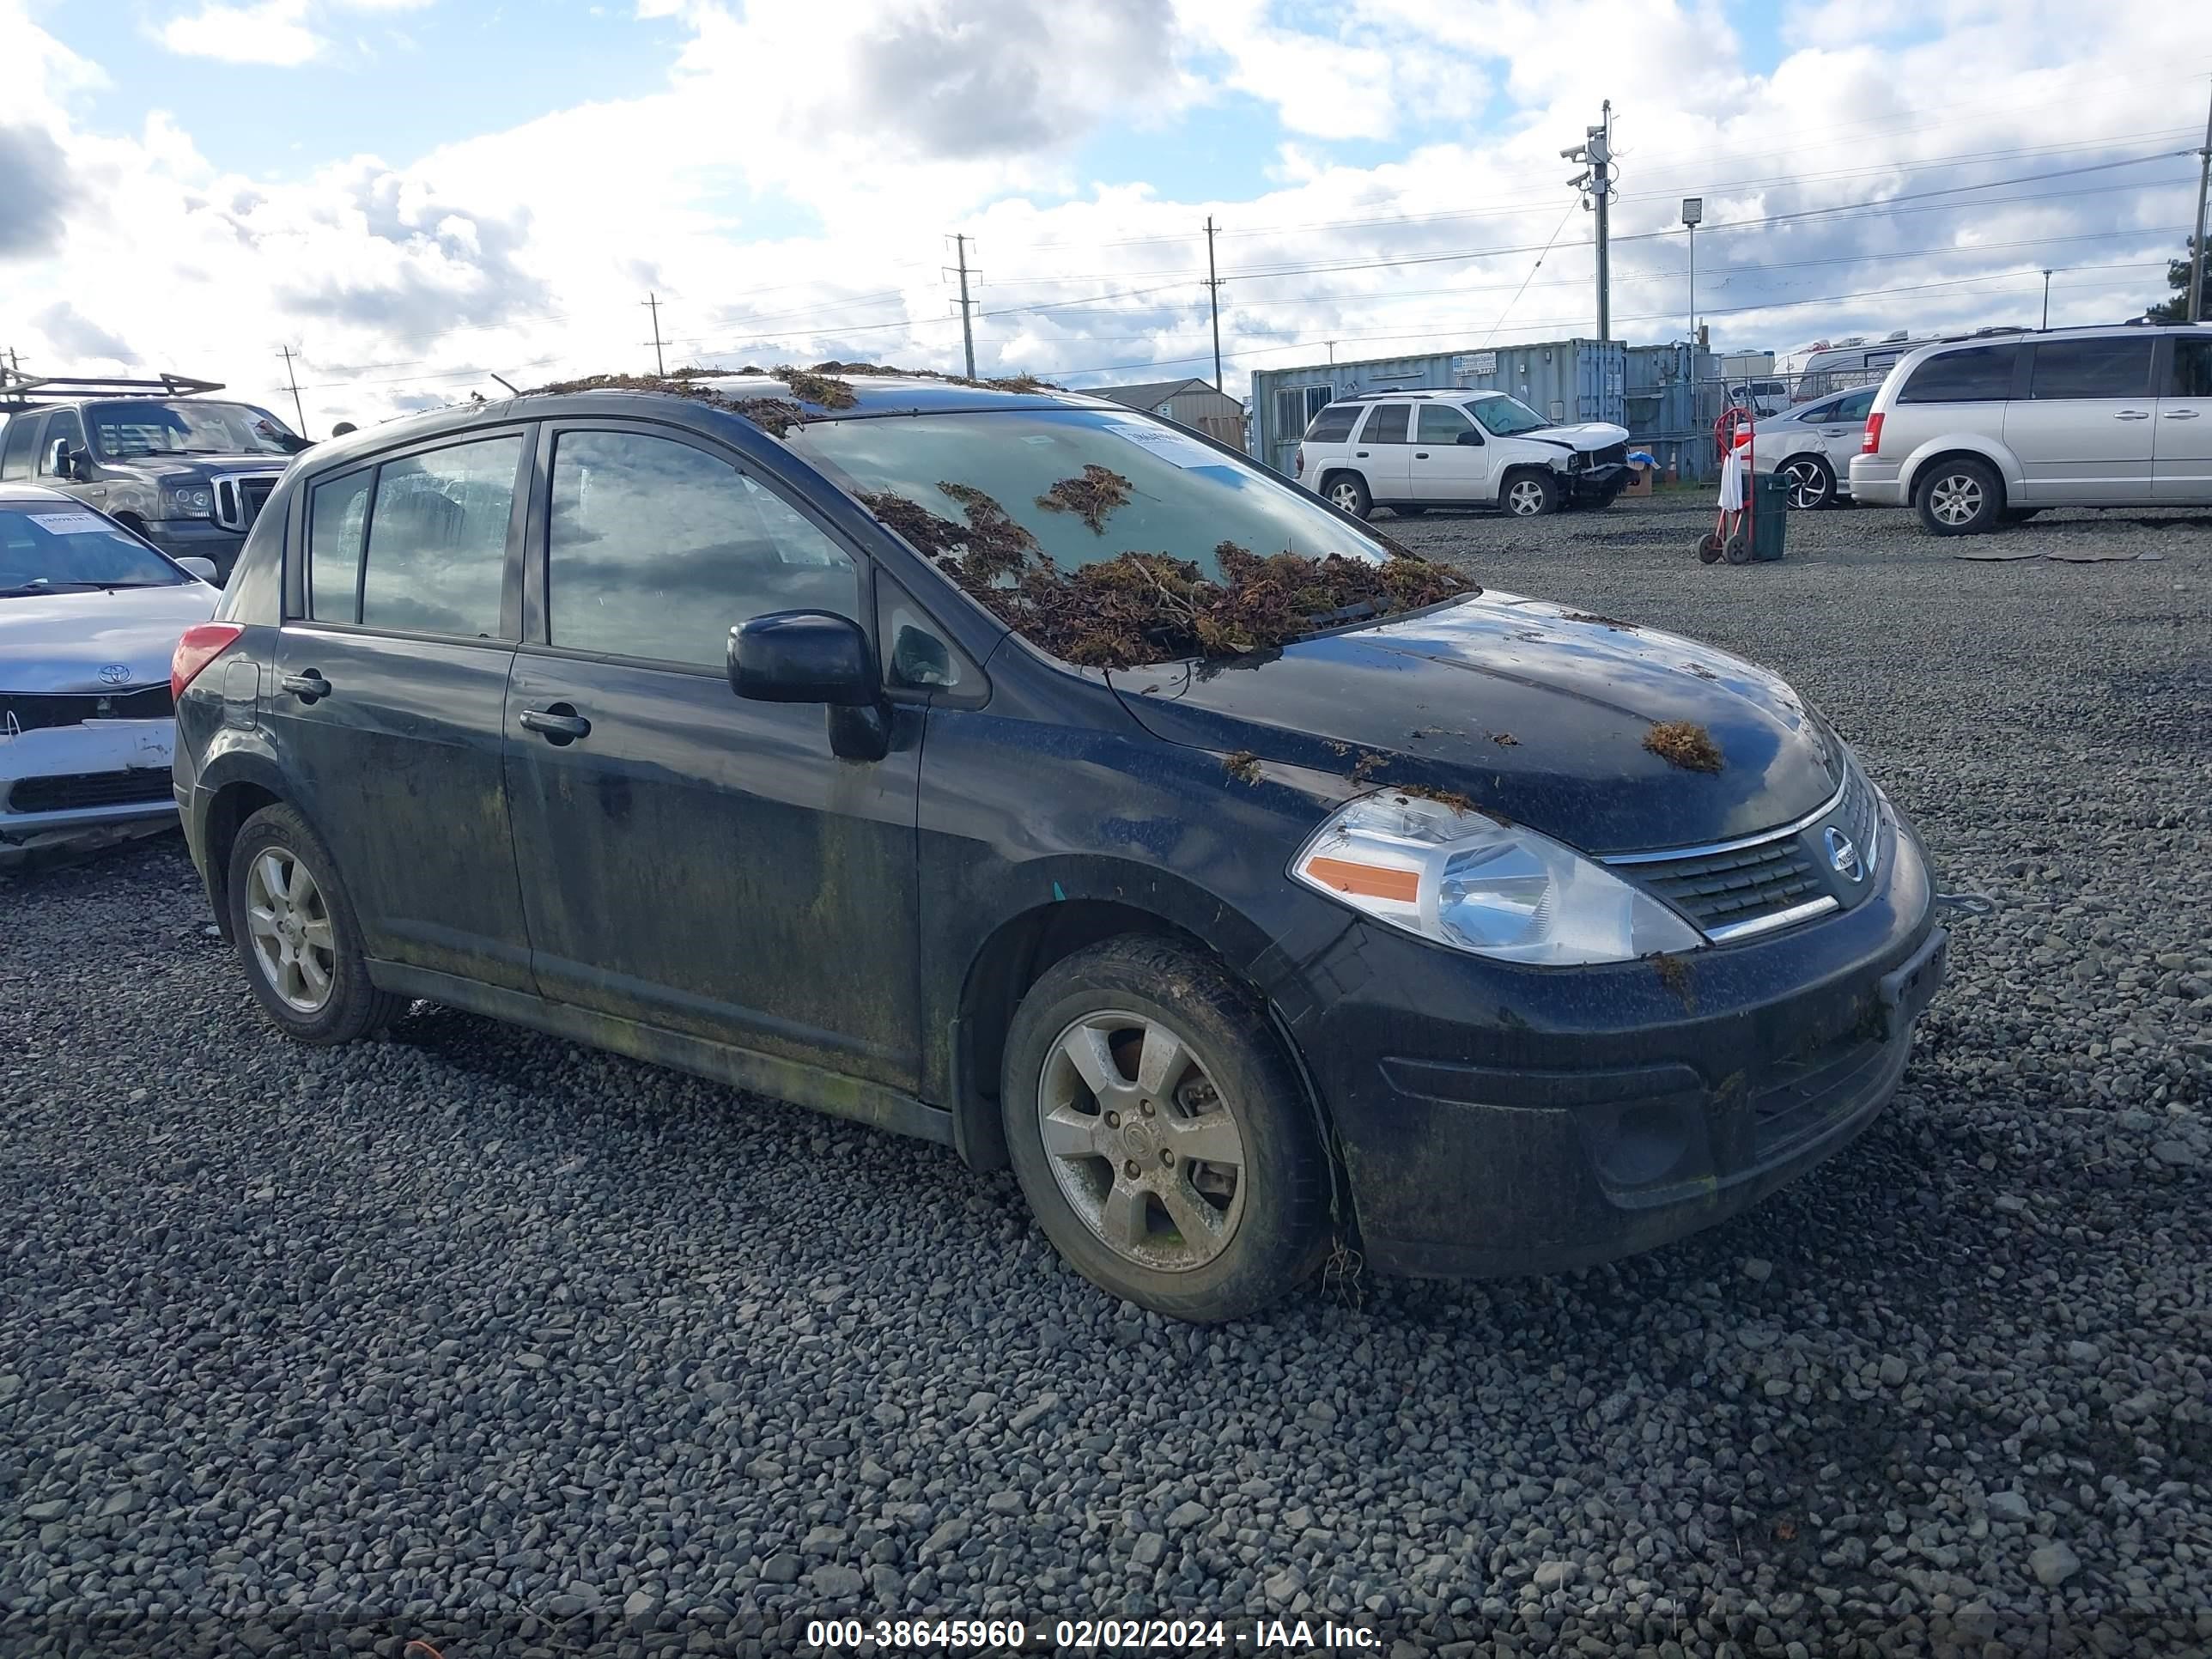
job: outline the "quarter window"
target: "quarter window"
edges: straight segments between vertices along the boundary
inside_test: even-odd
[[[1431,404],[1419,406],[1417,424],[1418,441],[1423,444],[1456,445],[1462,434],[1475,430],[1472,422],[1460,410],[1448,404]]]
[[[408,633],[489,638],[500,635],[506,549],[523,438],[516,434],[458,445],[388,462],[379,469],[362,585],[362,624]]]
[[[574,431],[556,440],[548,557],[548,639],[554,646],[719,670],[725,664],[730,629],[759,615],[794,609],[825,610],[857,619],[861,617],[860,574],[853,558],[802,515],[727,461],[684,443],[639,433]]]
[[[1899,395],[1897,402],[1917,404],[2001,400],[2009,398],[2019,347],[2010,344],[1966,349],[1940,354],[1921,362]]]
[[[2172,363],[2166,397],[2212,399],[2212,338],[2195,337],[2176,337],[2173,342]]]
[[[315,620],[351,624],[359,621],[359,574],[373,474],[366,470],[316,485],[311,495],[308,518],[307,615]]]
[[[1408,441],[1410,405],[1386,404],[1377,406],[1369,419],[1362,435],[1362,441],[1375,444],[1401,444]]]
[[[2153,339],[2140,337],[2133,340],[2087,339],[2042,342],[2035,347],[2030,396],[2036,400],[2142,398],[2148,395]]]
[[[4,447],[0,447],[0,479],[20,479],[30,477],[38,433],[43,422],[37,414],[18,414],[10,418],[6,426]]]
[[[1359,410],[1355,404],[1336,404],[1323,410],[1314,420],[1304,436],[1307,441],[1316,443],[1342,442],[1348,439]]]

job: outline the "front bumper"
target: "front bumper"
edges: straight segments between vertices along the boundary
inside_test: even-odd
[[[190,556],[207,558],[216,565],[220,580],[227,581],[246,539],[245,533],[226,530],[205,520],[149,520],[143,533],[159,549],[173,558]]]
[[[1625,464],[1607,464],[1571,471],[1563,475],[1569,497],[1577,503],[1608,501],[1630,482],[1631,469]]]
[[[1862,455],[1852,459],[1848,471],[1848,489],[1854,501],[1863,505],[1897,507],[1906,505],[1901,475],[1901,463],[1875,456]]]
[[[171,719],[96,721],[0,736],[0,865],[16,860],[24,852],[65,845],[91,844],[174,825],[179,819],[169,779],[174,737]]]
[[[1948,954],[1922,850],[1907,826],[1894,817],[1879,888],[1850,909],[1785,932],[1688,954],[1668,974],[1651,960],[1575,969],[1515,969],[1449,952],[1370,922],[1348,927],[1301,978],[1304,1005],[1285,1009],[1334,1115],[1367,1261],[1380,1270],[1409,1273],[1476,1275],[1560,1271],[1644,1250],[1728,1218],[1848,1143],[1881,1112],[1906,1066],[1913,1024],[1942,983]]]

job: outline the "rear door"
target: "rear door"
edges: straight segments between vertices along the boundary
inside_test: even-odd
[[[1406,403],[1384,403],[1371,406],[1351,447],[1352,463],[1366,478],[1372,500],[1382,504],[1408,500],[1411,489],[1410,469],[1412,406]]]
[[[2153,499],[2160,503],[2212,503],[2212,337],[2170,337],[2167,362],[2161,375],[2154,433]]]
[[[1879,386],[1870,386],[1832,399],[1810,424],[1817,437],[1818,447],[1829,462],[1838,478],[1847,487],[1850,461],[1862,448],[1865,424]]]
[[[759,615],[796,609],[826,610],[871,625],[871,565],[732,454],[674,428],[602,420],[550,423],[530,532],[528,625],[507,700],[506,769],[536,980],[548,998],[911,1090],[918,1079],[915,821],[922,710],[896,709],[891,751],[880,762],[843,761],[831,754],[824,707],[739,700],[726,678],[730,630]]]
[[[12,415],[0,433],[0,482],[28,481],[33,476],[40,436],[46,419],[42,410]]]
[[[269,701],[270,735],[296,788],[298,805],[330,847],[352,895],[371,957],[515,989],[531,989],[527,935],[515,872],[502,774],[503,708],[520,617],[520,565],[523,518],[516,497],[535,440],[530,426],[450,436],[317,482],[301,509],[307,557],[289,562],[287,616],[276,647],[277,688]]]
[[[1486,502],[1493,498],[1489,473],[1490,448],[1475,423],[1459,408],[1446,403],[1424,403],[1415,407],[1413,439],[1409,455],[1409,491],[1413,500],[1441,503]]]
[[[2039,505],[2121,503],[2150,500],[2155,422],[2151,370],[2155,336],[2134,335],[2041,341],[2033,343],[2027,394],[2006,406],[2003,438],[2022,468],[2027,502]]]

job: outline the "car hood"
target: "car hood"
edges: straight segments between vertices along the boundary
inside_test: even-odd
[[[1518,435],[1525,441],[1549,443],[1564,448],[1589,452],[1626,443],[1630,434],[1625,427],[1607,422],[1594,422],[1569,426],[1548,427]]]
[[[215,586],[195,581],[175,586],[59,592],[47,595],[0,598],[0,691],[42,694],[94,694],[143,689],[167,681],[173,650],[185,628],[209,619],[221,594]]]
[[[1146,729],[1171,742],[1354,776],[1358,782],[1417,784],[1465,794],[1480,807],[1595,854],[1693,845],[1757,833],[1808,815],[1832,797],[1844,775],[1842,744],[1784,682],[1763,669],[1685,638],[1510,594],[1490,592],[1381,624],[1337,633],[1241,659],[1112,672],[1109,680]],[[1644,746],[1655,725],[1681,720],[1703,727],[1723,757],[1718,772],[1685,770]]]
[[[101,462],[105,466],[155,476],[172,477],[181,472],[226,473],[234,472],[283,472],[292,462],[294,456],[246,453],[230,454],[161,454],[125,456]]]

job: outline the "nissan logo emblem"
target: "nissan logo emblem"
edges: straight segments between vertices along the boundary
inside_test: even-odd
[[[1864,872],[1856,848],[1850,839],[1839,830],[1832,826],[1825,830],[1825,841],[1830,865],[1833,870],[1855,883],[1863,879]]]

